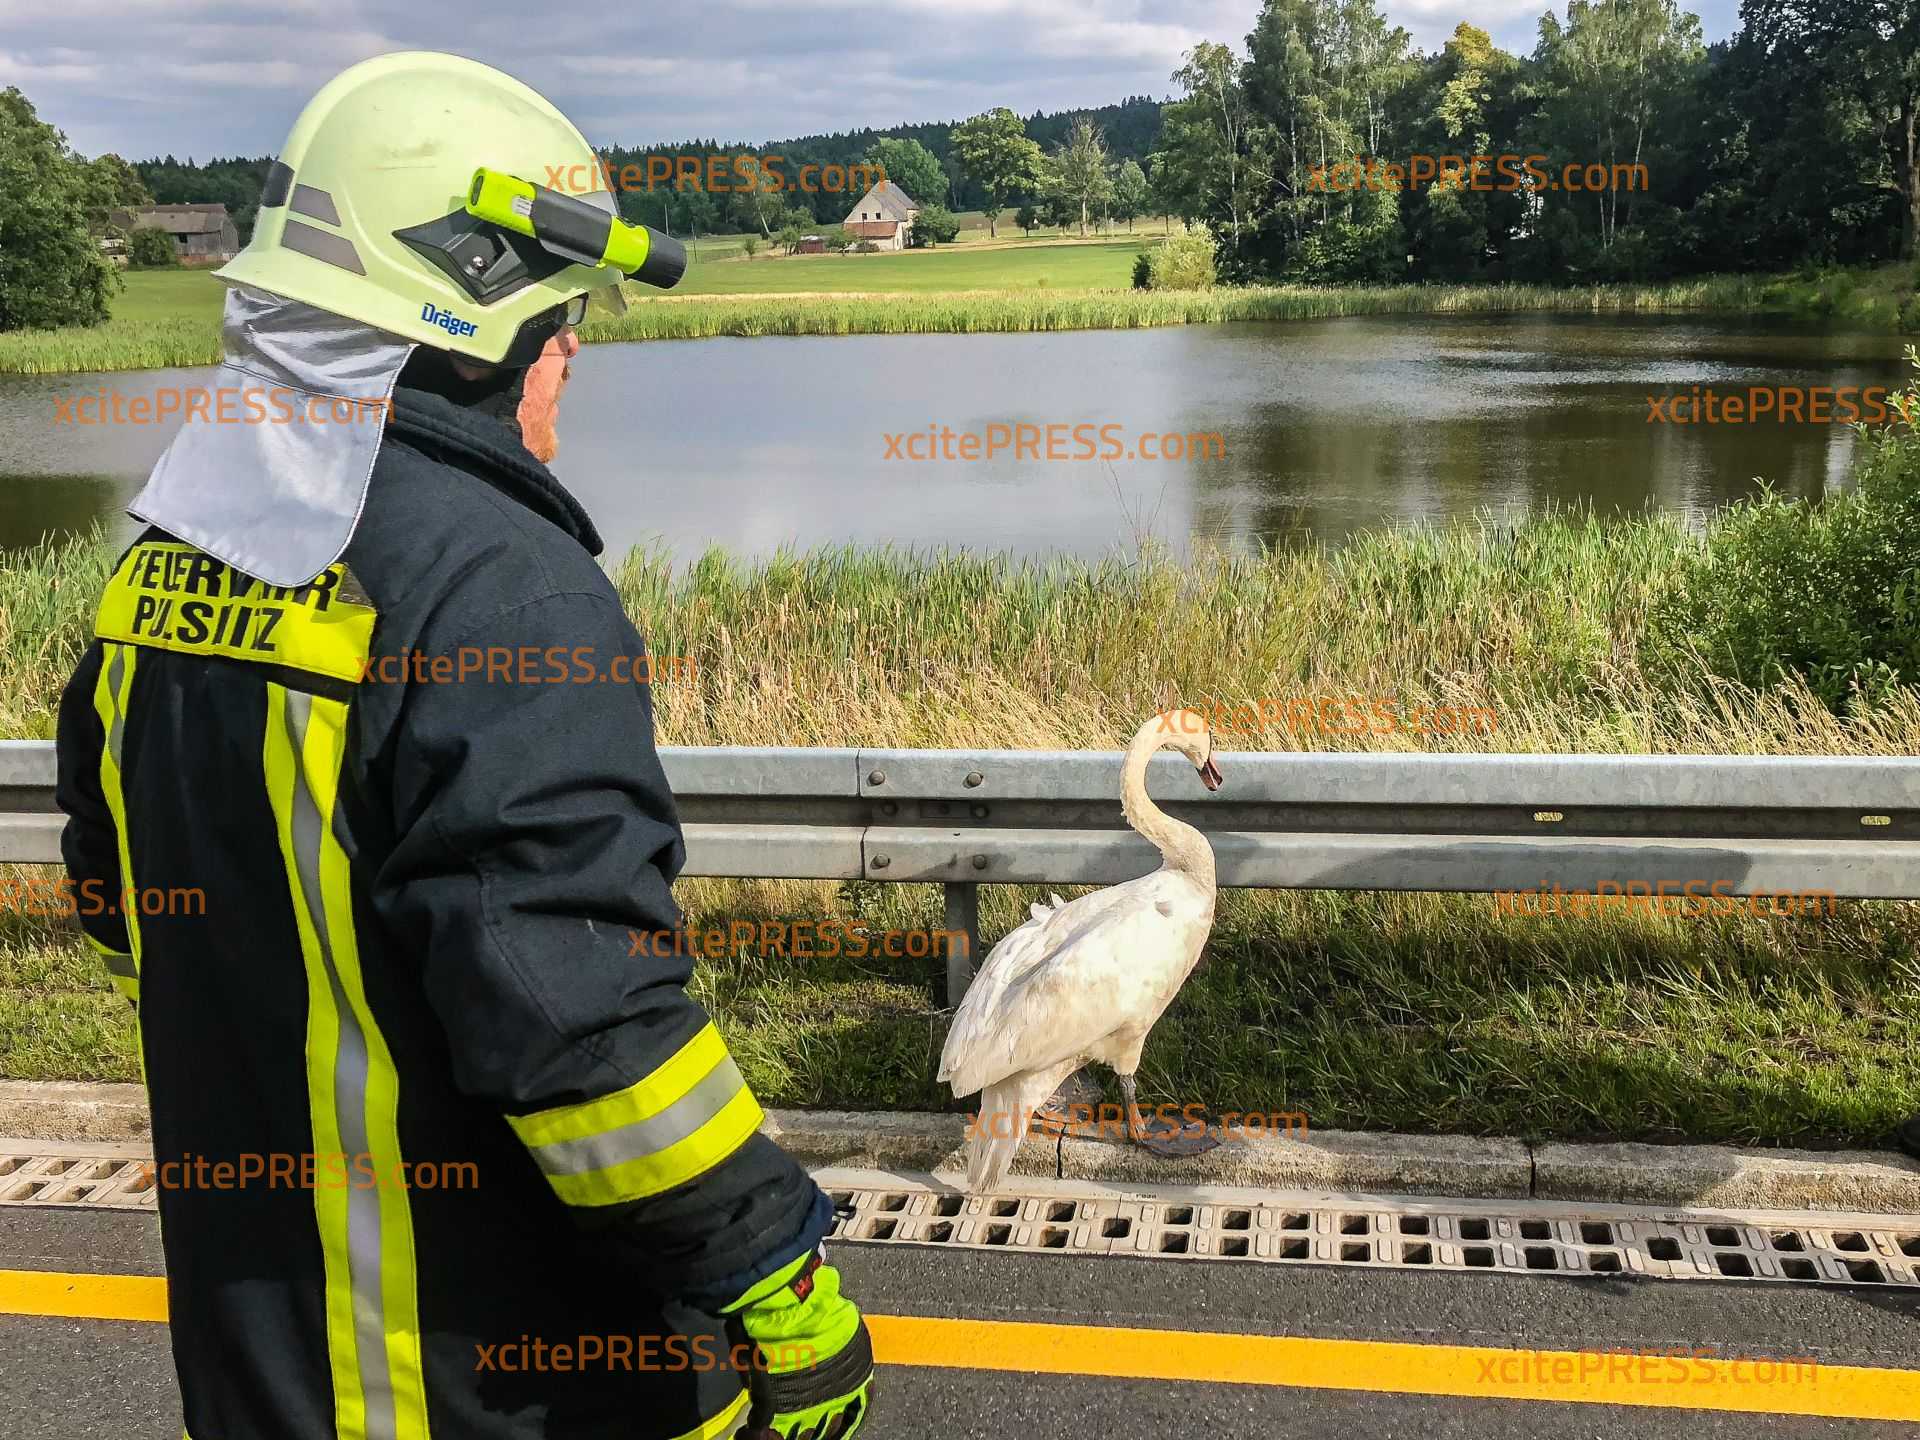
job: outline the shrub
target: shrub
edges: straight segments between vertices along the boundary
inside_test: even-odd
[[[1732,505],[1711,523],[1705,543],[1654,606],[1649,626],[1654,664],[1685,674],[1703,660],[1710,672],[1756,689],[1769,687],[1795,671],[1829,707],[1839,712],[1855,700],[1870,705],[1920,678],[1920,434],[1906,417],[1920,422],[1920,381],[1888,400],[1897,413],[1881,429],[1862,431],[1866,448],[1855,466],[1855,487],[1811,503],[1764,493],[1759,499]],[[1908,358],[1920,369],[1920,354],[1908,347]]]
[[[127,241],[128,260],[132,265],[143,268],[157,268],[178,266],[179,257],[172,237],[158,227],[140,226],[132,230]]]
[[[943,206],[930,204],[921,208],[915,216],[910,232],[910,243],[916,247],[937,245],[954,241],[959,233],[959,223],[956,217]]]
[[[1149,290],[1209,290],[1215,285],[1216,277],[1213,236],[1203,226],[1167,239],[1147,253]]]
[[[1152,288],[1152,274],[1149,253],[1143,250],[1136,257],[1132,273],[1132,285],[1134,289],[1145,290]]]

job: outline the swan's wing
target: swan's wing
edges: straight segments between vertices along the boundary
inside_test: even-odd
[[[959,1009],[943,1050],[939,1079],[951,1081],[955,1095],[963,1096],[1015,1073],[1054,1064],[1076,1057],[1117,1030],[1150,1023],[1191,960],[1196,937],[1193,897],[1169,892],[1166,877],[1158,873],[1083,897],[1028,921],[995,946]],[[1179,899],[1171,915],[1155,903]]]

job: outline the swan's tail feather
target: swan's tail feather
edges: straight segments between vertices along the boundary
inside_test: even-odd
[[[1008,1081],[986,1087],[981,1093],[977,1133],[971,1143],[968,1158],[968,1189],[975,1193],[985,1193],[996,1189],[1010,1168],[1024,1132],[1024,1116],[1018,1113],[1018,1081]]]
[[[981,1094],[976,1131],[968,1152],[968,1189],[977,1194],[995,1190],[1008,1173],[1029,1126],[1030,1118],[1051,1091],[1031,1074],[1019,1074],[985,1087]]]

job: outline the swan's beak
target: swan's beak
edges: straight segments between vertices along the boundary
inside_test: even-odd
[[[1199,774],[1203,785],[1210,791],[1217,791],[1223,785],[1223,777],[1220,771],[1210,756],[1200,769]]]

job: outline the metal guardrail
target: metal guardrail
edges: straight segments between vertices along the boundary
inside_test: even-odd
[[[1853,898],[1920,898],[1920,758],[1220,752],[1226,787],[1208,794],[1184,759],[1162,754],[1151,763],[1148,788],[1166,810],[1200,827],[1212,841],[1224,887],[1474,892],[1698,881],[1734,894],[1817,891]],[[681,808],[691,876],[837,879],[937,883],[946,887],[946,925],[978,938],[978,886],[983,883],[1110,884],[1148,873],[1158,862],[1155,850],[1126,826],[1119,807],[1119,752],[663,747],[660,755]],[[60,818],[54,811],[52,745],[0,741],[0,861],[58,862]],[[957,1002],[971,976],[971,953],[949,956],[949,996]]]

